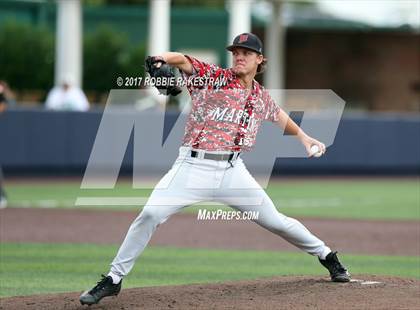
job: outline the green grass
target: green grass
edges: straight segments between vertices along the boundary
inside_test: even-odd
[[[161,247],[149,247],[143,254],[130,274],[124,282],[124,287],[134,287],[216,282],[231,280],[248,279],[286,275],[327,275],[325,269],[318,263],[317,259],[303,253],[291,253],[267,251],[237,251]],[[0,250],[0,296],[11,296],[73,291],[82,291],[92,286],[98,279],[100,274],[108,271],[110,262],[117,251],[117,246],[84,244],[6,244],[2,242]],[[353,274],[368,274],[391,275],[420,279],[419,262],[419,257],[346,255],[341,255],[342,259],[349,268]]]
[[[280,211],[291,216],[324,217],[335,218],[420,220],[420,184],[419,179],[353,179],[346,180],[330,180],[314,179],[302,181],[295,180],[289,181],[272,181],[266,190]],[[151,191],[150,189],[131,189],[131,183],[126,181],[120,182],[114,190],[80,190],[80,182],[61,182],[46,182],[36,183],[14,182],[6,186],[11,206],[38,207],[73,207],[77,197],[148,197]],[[105,208],[137,210],[142,206],[109,206]],[[185,212],[195,212],[199,207],[187,208]]]
[[[400,180],[396,179],[382,180],[356,180],[346,181],[341,180],[333,181],[310,181],[283,185],[279,184],[268,188],[268,193],[273,200],[279,202],[280,210],[289,215],[294,216],[367,219],[420,219],[420,185],[419,180]],[[282,207],[282,200],[284,203]]]

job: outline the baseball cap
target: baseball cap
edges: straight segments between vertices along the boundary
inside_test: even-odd
[[[258,54],[262,54],[262,43],[261,41],[255,34],[251,33],[243,33],[237,36],[236,36],[234,40],[232,45],[231,45],[225,48],[230,51],[231,51],[236,47],[240,47],[249,49],[254,51],[258,53]]]

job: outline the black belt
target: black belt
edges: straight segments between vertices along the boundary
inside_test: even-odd
[[[235,158],[235,153],[225,154],[219,154],[207,153],[208,152],[204,153],[203,159],[207,159],[219,161],[230,161]],[[192,150],[191,153],[191,157],[195,158],[199,157],[199,152]],[[239,153],[238,153],[236,158],[239,157]]]

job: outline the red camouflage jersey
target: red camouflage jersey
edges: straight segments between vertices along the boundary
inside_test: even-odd
[[[274,122],[278,120],[278,114],[281,109],[273,100],[267,90],[254,79],[252,91],[245,89],[239,81],[232,69],[224,69],[212,64],[205,63],[193,57],[185,55],[193,67],[193,73],[189,75],[183,73],[187,88],[191,96],[192,104],[191,110],[187,120],[183,142],[183,146],[190,146],[196,149],[211,151],[249,151],[254,145],[258,130],[263,120]]]

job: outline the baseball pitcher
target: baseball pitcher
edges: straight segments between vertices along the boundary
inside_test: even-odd
[[[225,69],[201,61],[193,57],[174,52],[166,52],[159,56],[153,56],[146,59],[146,70],[153,77],[170,77],[173,73],[173,68],[179,68],[185,80],[202,79],[208,83],[187,83],[186,85],[192,100],[192,107],[186,123],[185,132],[178,157],[169,171],[157,184],[142,211],[131,225],[123,242],[111,265],[110,271],[91,289],[80,295],[80,303],[89,305],[98,303],[103,297],[116,295],[120,292],[123,279],[133,267],[137,258],[144,250],[156,228],[171,216],[187,206],[202,201],[214,201],[226,204],[240,211],[258,211],[256,223],[286,240],[307,253],[318,257],[321,264],[327,268],[333,282],[350,282],[350,274],[338,259],[337,254],[299,222],[278,212],[271,199],[248,171],[241,157],[241,152],[249,151],[254,144],[259,127],[263,121],[273,122],[288,133],[296,136],[305,148],[309,156],[313,156],[314,145],[322,154],[326,152],[325,144],[309,136],[290,119],[288,115],[274,101],[269,94],[254,78],[256,74],[262,72],[266,61],[263,55],[263,47],[259,38],[251,33],[244,33],[237,36],[227,50],[232,52],[233,68]],[[161,93],[176,95],[181,90],[175,85],[168,87],[158,87]],[[257,198],[259,203],[252,204],[244,202]],[[209,83],[221,78],[225,83]]]

